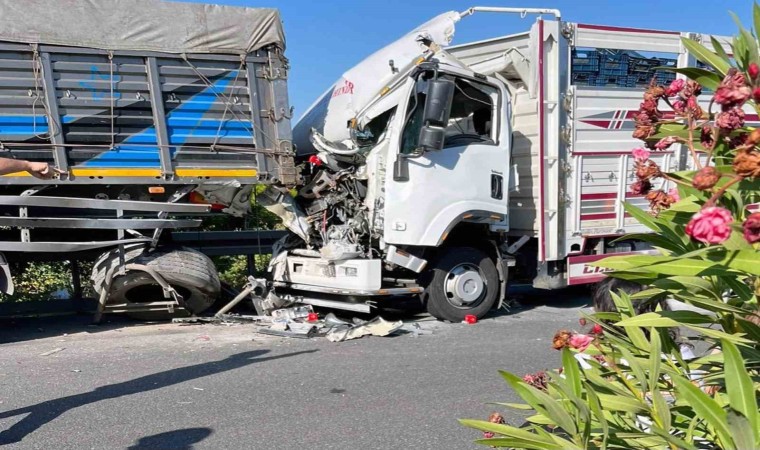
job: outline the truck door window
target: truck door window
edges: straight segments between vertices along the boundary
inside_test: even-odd
[[[450,119],[446,131],[444,147],[460,146],[475,143],[494,144],[494,126],[496,122],[495,107],[497,103],[498,93],[497,89],[489,85],[459,78],[455,82],[455,88]]]
[[[496,131],[496,107],[499,93],[496,88],[486,84],[468,80],[463,78],[456,78],[451,114],[446,130],[444,148],[462,146],[474,143],[487,144],[495,144]],[[407,113],[408,119],[405,125],[402,139],[401,152],[405,154],[413,153],[416,149],[421,126],[425,100],[424,90],[418,88],[409,102]]]

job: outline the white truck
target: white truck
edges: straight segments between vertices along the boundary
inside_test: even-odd
[[[681,43],[682,36],[709,43],[709,35],[602,26],[563,22],[558,10],[475,7],[465,11],[441,14],[346,72],[303,116],[294,129],[294,142],[301,159],[308,157],[306,183],[294,198],[285,189],[269,188],[266,195],[270,210],[279,214],[292,233],[275,246],[269,294],[255,301],[262,312],[296,302],[366,312],[390,297],[403,296],[422,300],[433,317],[460,322],[468,313],[480,317],[503,301],[509,282],[531,282],[535,288],[550,289],[599,281],[605,274],[588,264],[609,255],[652,251],[648,245],[635,239],[619,240],[624,235],[647,230],[624,212],[623,201],[648,209],[647,199],[629,192],[634,178],[631,150],[642,145],[631,136],[644,89],[654,77],[663,85],[677,77],[661,66],[683,67],[697,64]],[[479,12],[549,15],[551,20],[538,19],[526,32],[450,47],[457,21]],[[675,146],[652,157],[665,171],[686,168],[685,148]]]

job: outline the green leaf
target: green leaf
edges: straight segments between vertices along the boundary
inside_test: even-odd
[[[700,327],[692,325],[686,324],[681,324],[685,327],[709,337],[719,340],[722,339],[728,340],[734,343],[750,344],[753,342],[745,338],[744,338],[737,334],[730,334],[722,331],[716,330],[710,328]]]
[[[690,292],[700,293],[705,292],[711,292],[713,287],[709,280],[699,277],[680,277],[676,276],[658,280],[653,284],[659,288],[667,290],[684,289]]]
[[[642,391],[646,392],[648,391],[647,380],[643,367],[641,365],[634,356],[626,347],[621,347],[617,350],[619,350],[622,356],[638,381],[640,385]]]
[[[724,47],[721,44],[715,37],[711,36],[711,42],[713,46],[715,53],[719,56],[725,61],[730,64],[730,58],[727,54]]]
[[[595,390],[600,394],[599,389],[604,389],[614,393],[613,395],[626,396],[630,393],[618,383],[607,380],[603,378],[597,373],[593,369],[585,371],[586,378],[588,379],[590,383],[597,387]]]
[[[721,300],[717,300],[710,298],[708,298],[694,294],[683,294],[679,292],[672,292],[673,297],[677,300],[705,309],[712,312],[719,312],[739,314],[743,311],[739,308],[733,307]]]
[[[557,425],[569,434],[573,435],[577,434],[577,428],[573,419],[560,403],[542,391],[531,387],[520,378],[506,371],[501,371],[500,373],[516,392],[538,412],[554,420]]]
[[[611,296],[621,316],[629,318],[635,316],[636,312],[628,295],[625,292],[621,291],[618,293],[611,292]],[[628,327],[624,329],[626,334],[636,348],[643,350],[648,349],[649,343],[644,334],[638,327]],[[608,335],[608,339],[612,339],[612,337]]]
[[[524,419],[528,422],[529,422],[533,424],[544,425],[551,425],[551,426],[555,425],[554,421],[551,419],[547,417],[542,414],[535,414]]]
[[[600,426],[602,430],[603,438],[601,450],[606,450],[608,438],[609,438],[609,426],[606,418],[602,410],[601,404],[598,397],[593,388],[590,384],[584,382],[586,390],[589,406]]]
[[[728,427],[726,412],[722,409],[718,403],[691,383],[691,381],[683,377],[674,377],[673,380],[681,397],[688,403],[697,415],[713,428],[720,442],[721,447],[726,448],[732,447],[731,433]]]
[[[672,251],[685,250],[683,245],[684,237],[676,233],[673,228],[673,224],[665,222],[653,217],[649,213],[638,207],[628,202],[624,202],[623,205],[625,211],[642,224],[654,231],[659,232],[666,238],[672,242],[671,248],[667,248]]]
[[[621,241],[633,240],[637,240],[651,243],[654,246],[673,252],[680,252],[683,248],[680,244],[676,243],[669,239],[658,234],[650,233],[637,233],[622,236],[619,238],[613,241],[613,243]]]
[[[750,62],[754,61],[758,61],[758,47],[757,42],[753,35],[745,28],[743,26],[740,20],[736,14],[732,12],[729,12],[740,30],[740,35],[742,39],[743,43],[746,48],[746,58],[743,62],[742,68],[745,72]]]
[[[466,419],[460,419],[459,422],[464,426],[482,431],[488,431],[523,441],[523,445],[529,444],[523,448],[549,449],[562,449],[563,447],[550,438],[546,438],[537,434],[518,428],[503,424],[497,424],[486,421]],[[483,440],[494,446],[496,444],[496,437],[492,440]]]
[[[474,442],[478,444],[491,447],[500,447],[528,449],[536,449],[541,450],[546,449],[563,448],[561,445],[557,444],[553,446],[548,446],[545,444],[536,444],[531,441],[527,441],[515,438],[493,438],[489,439],[479,439]],[[576,449],[577,447],[570,443],[571,446],[566,448]]]
[[[693,324],[714,323],[714,319],[709,316],[691,311],[661,311],[657,312],[651,312],[628,318],[618,322],[614,325],[621,326],[652,327],[676,327],[688,324]]]
[[[565,348],[562,352],[562,357],[564,372],[563,372],[572,389],[573,394],[577,397],[581,397],[581,377],[578,363],[573,354],[569,349]]]
[[[598,393],[598,397],[603,410],[614,411],[620,411],[632,413],[640,413],[646,411],[646,407],[638,400],[630,396],[614,395]]]
[[[681,256],[675,257],[640,255],[638,256],[624,256],[610,257],[594,262],[595,266],[616,270],[632,272],[650,273],[671,276],[713,276],[729,275],[727,267],[718,262]],[[754,270],[760,271],[760,263]]]
[[[700,61],[712,67],[724,77],[730,68],[730,64],[708,49],[701,44],[687,38],[681,38],[681,42],[688,52],[694,55]]]
[[[726,388],[731,408],[737,411],[745,416],[754,432],[753,437],[753,441],[757,441],[760,437],[760,422],[758,422],[758,405],[752,379],[746,369],[743,358],[738,349],[733,343],[726,340],[722,340],[721,345],[725,363],[725,378]]]
[[[687,77],[697,82],[704,87],[711,90],[716,90],[722,79],[719,75],[714,72],[704,69],[690,67],[686,68],[658,67],[657,70],[665,70],[674,72],[685,75]]]
[[[734,36],[732,42],[732,48],[734,57],[738,68],[742,71],[746,69],[746,66],[749,59],[749,52],[743,36],[740,34]]]
[[[649,384],[652,390],[656,390],[658,383],[662,361],[661,350],[661,342],[659,334],[657,330],[653,329],[650,332],[651,349],[649,361]]]
[[[533,409],[530,405],[524,404],[515,403],[499,402],[490,402],[489,405],[501,406],[510,408],[520,410],[532,411]]]
[[[662,429],[669,430],[671,427],[672,419],[669,407],[665,399],[661,393],[658,389],[654,389],[651,394],[652,398],[652,401],[656,417],[661,425]]]
[[[715,252],[707,256],[711,261],[715,261],[728,268],[754,275],[760,275],[760,253],[753,250],[740,250],[736,251]]]
[[[757,448],[757,428],[753,428],[748,419],[735,411],[731,410],[727,412],[727,420],[730,431],[737,449],[750,449]]]
[[[657,435],[674,445],[680,450],[696,450],[698,448],[681,439],[677,437],[672,435],[669,428],[661,429],[655,426],[651,427],[652,432]]]
[[[752,340],[756,342],[760,342],[760,326],[757,325],[743,318],[739,318],[737,321],[739,328],[749,336]]]

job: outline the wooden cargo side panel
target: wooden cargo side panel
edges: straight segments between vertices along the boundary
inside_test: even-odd
[[[513,93],[513,137],[511,153],[511,163],[516,169],[518,176],[516,189],[509,194],[509,209],[510,233],[522,235],[537,235],[540,227],[538,212],[540,208],[540,194],[539,133],[540,127],[538,98],[530,98],[526,89],[520,89]]]

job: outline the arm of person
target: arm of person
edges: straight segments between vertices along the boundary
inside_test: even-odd
[[[0,158],[0,176],[18,172],[26,171],[36,178],[43,179],[51,179],[58,171],[47,164],[43,162],[35,162],[6,158]]]

